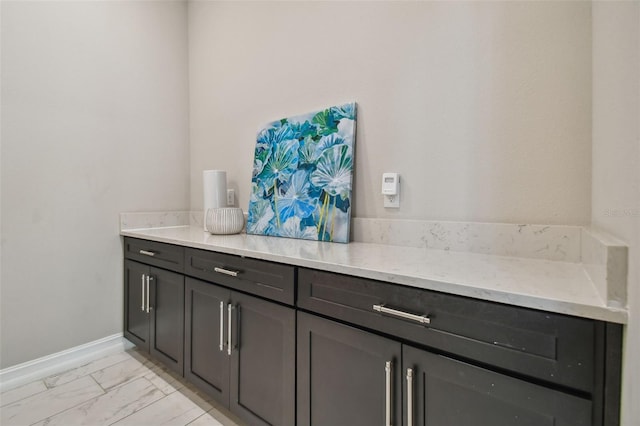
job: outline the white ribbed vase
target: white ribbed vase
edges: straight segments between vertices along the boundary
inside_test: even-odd
[[[230,234],[236,234],[242,231],[244,224],[244,216],[241,208],[229,207],[224,208],[211,208],[207,210],[206,214],[205,229],[212,234],[219,234],[223,235]]]

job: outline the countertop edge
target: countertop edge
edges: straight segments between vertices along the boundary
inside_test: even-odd
[[[321,270],[419,288],[472,298],[573,316],[624,324],[628,322],[628,311],[623,308],[585,303],[554,299],[543,295],[522,294],[493,288],[489,289],[445,280],[435,280],[391,270],[386,270],[362,267],[318,259],[302,258],[252,249],[244,247],[240,248],[227,245],[207,243],[194,240],[154,234],[162,227],[120,230],[120,236],[173,244],[190,248],[200,249],[302,267]],[[598,294],[597,290],[585,270],[584,275],[585,285],[591,285],[588,290]],[[361,246],[369,246],[373,249],[380,250],[380,244],[356,243]],[[164,229],[177,228],[189,229],[194,227],[184,226],[172,226]],[[318,244],[323,245],[332,243],[308,242],[304,244]],[[503,256],[492,256],[499,260]],[[398,247],[388,246],[393,250]],[[276,238],[274,237],[259,237],[263,238]],[[490,259],[490,255],[483,255]],[[202,231],[203,236],[207,233]],[[580,266],[584,272],[584,267]]]

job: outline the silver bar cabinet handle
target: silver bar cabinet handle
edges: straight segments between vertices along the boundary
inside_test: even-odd
[[[149,313],[150,311],[149,293],[150,277],[148,274],[146,277],[146,313]]]
[[[214,271],[218,273],[219,273],[235,277],[237,277],[240,271],[234,271],[222,268],[216,267],[214,267]]]
[[[228,306],[228,346],[227,351],[228,355],[232,355],[232,311],[233,307],[231,303]]]
[[[220,338],[219,347],[220,351],[224,351],[224,303],[222,300],[220,303]]]
[[[392,362],[390,361],[386,361],[385,366],[385,383],[386,387],[385,392],[385,426],[392,426],[391,421],[391,384]]]
[[[141,299],[141,311],[145,312],[145,274],[142,274],[141,279],[141,292],[142,290]]]
[[[143,249],[139,250],[139,253],[145,255],[153,257],[156,253],[152,251],[142,250]]]
[[[407,426],[413,426],[413,368],[407,368],[407,374],[406,378],[407,382]]]
[[[425,315],[418,315],[405,312],[385,307],[384,305],[373,305],[373,310],[378,312],[383,313],[394,316],[415,321],[421,324],[430,324],[430,318]]]

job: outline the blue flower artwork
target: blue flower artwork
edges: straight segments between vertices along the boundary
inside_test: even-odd
[[[268,124],[258,132],[253,167],[251,192],[246,230],[250,234],[276,236],[301,239],[347,243],[349,239],[352,196],[353,159],[356,124],[356,103],[331,107],[320,111],[279,120]]]

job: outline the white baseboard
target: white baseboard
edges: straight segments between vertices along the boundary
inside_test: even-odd
[[[104,356],[123,351],[133,346],[128,340],[124,339],[122,333],[118,333],[113,335],[43,357],[0,370],[0,393],[33,381],[37,380],[77,367]]]

